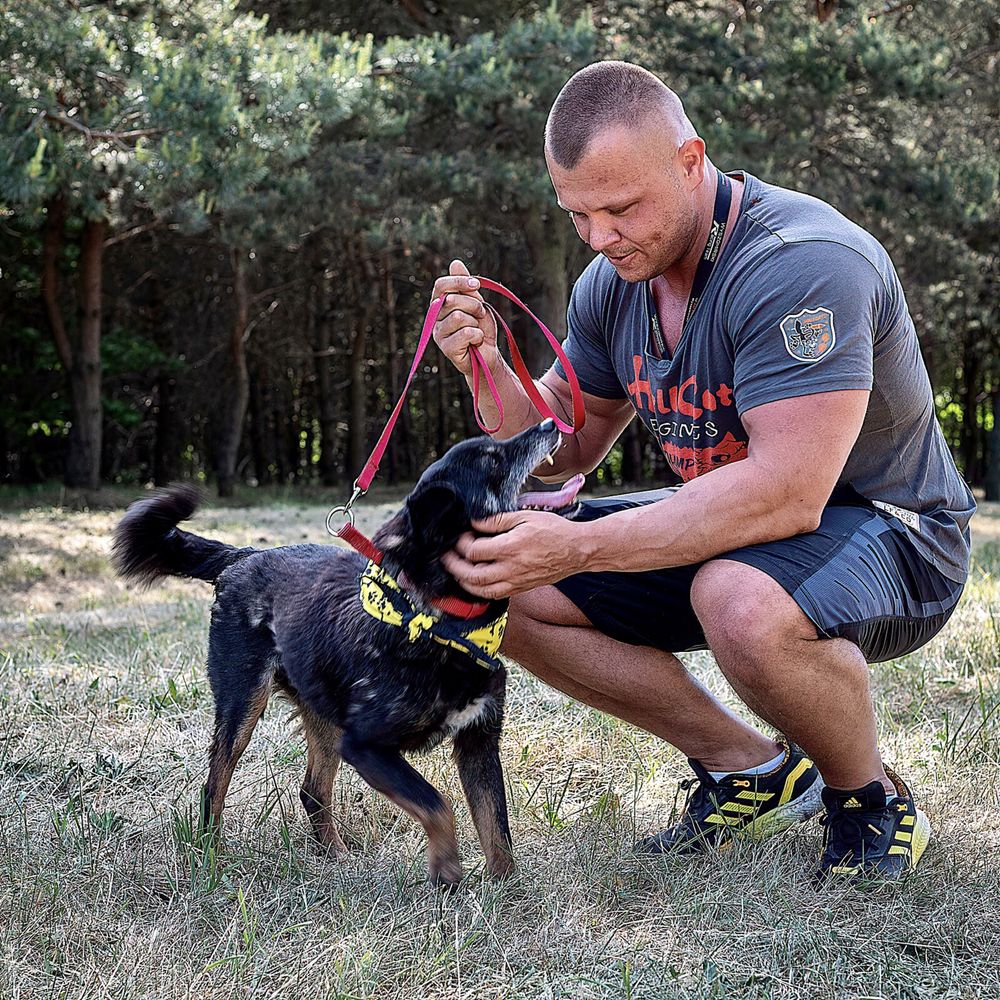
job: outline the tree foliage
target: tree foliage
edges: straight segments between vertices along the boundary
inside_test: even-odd
[[[883,240],[903,277],[948,434],[967,477],[1000,485],[1000,451],[1000,353],[997,349],[997,25],[975,0],[793,4],[777,0],[621,0],[553,5],[514,0],[444,7],[419,0],[370,6],[297,0],[250,3],[233,0],[23,1],[0,15],[0,306],[6,336],[0,366],[0,465],[8,483],[65,475],[71,484],[213,475],[226,493],[238,482],[334,482],[355,476],[403,380],[433,278],[455,256],[520,290],[555,329],[561,329],[569,288],[588,256],[555,206],[540,150],[545,115],[558,89],[573,70],[597,58],[629,58],[650,68],[680,93],[714,160],[826,199]],[[386,457],[388,477],[410,477],[450,441],[474,429],[462,382],[429,356]],[[598,472],[607,478],[652,479],[666,472],[634,433]],[[537,371],[548,362],[543,344],[529,339],[529,362]]]

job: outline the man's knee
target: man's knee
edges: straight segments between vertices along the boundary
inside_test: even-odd
[[[523,663],[522,657],[530,657],[531,650],[536,646],[540,630],[549,627],[593,627],[582,611],[554,586],[545,586],[511,597],[509,604],[507,624],[500,650],[504,655]]]
[[[707,563],[695,575],[691,590],[691,601],[710,646],[717,653],[738,648],[748,660],[769,656],[775,649],[799,640],[816,640],[816,629],[789,594],[772,578],[760,570],[745,564],[718,558]]]

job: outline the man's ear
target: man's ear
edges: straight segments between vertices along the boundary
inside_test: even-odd
[[[435,555],[451,548],[459,535],[469,527],[468,516],[463,499],[447,484],[432,484],[414,491],[405,501],[414,541],[421,549]]]

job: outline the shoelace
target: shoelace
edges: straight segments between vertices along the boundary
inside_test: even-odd
[[[674,807],[676,811],[677,796],[682,791],[686,792],[682,811],[682,819],[689,823],[693,822],[692,815],[694,811],[699,811],[704,807],[706,800],[711,801],[711,796],[719,786],[718,782],[708,786],[700,777],[695,776],[683,779],[679,782],[678,792],[675,796]]]
[[[820,819],[820,823],[826,830],[824,856],[837,863],[850,857],[859,862],[873,850],[885,832],[879,820],[885,819],[880,811],[872,812],[851,813],[838,809],[833,812],[827,811]]]

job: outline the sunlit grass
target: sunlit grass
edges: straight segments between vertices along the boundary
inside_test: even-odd
[[[112,580],[104,558],[115,513],[35,510],[6,516],[0,534],[0,845],[0,998],[299,997],[500,1000],[702,997],[985,997],[998,995],[1000,874],[1000,548],[986,531],[966,595],[946,630],[919,653],[872,669],[884,757],[909,780],[934,823],[935,837],[917,875],[868,897],[847,889],[819,895],[807,881],[818,854],[820,831],[814,822],[766,844],[699,859],[641,860],[630,851],[634,839],[669,820],[686,766],[679,754],[652,737],[562,697],[516,668],[512,669],[503,755],[519,871],[500,886],[482,879],[480,853],[446,746],[417,761],[420,771],[458,803],[459,837],[469,877],[458,892],[444,896],[426,885],[422,832],[344,767],[334,797],[351,856],[337,863],[313,849],[298,800],[304,745],[278,702],[268,711],[233,782],[221,846],[200,836],[195,819],[213,717],[204,666],[210,587],[180,580],[135,596]],[[323,508],[288,505],[280,509],[209,509],[194,525],[235,544],[323,541]],[[708,653],[685,658],[710,689],[736,704]],[[385,510],[363,510],[363,529],[382,519]],[[982,523],[1000,524],[994,509]]]

